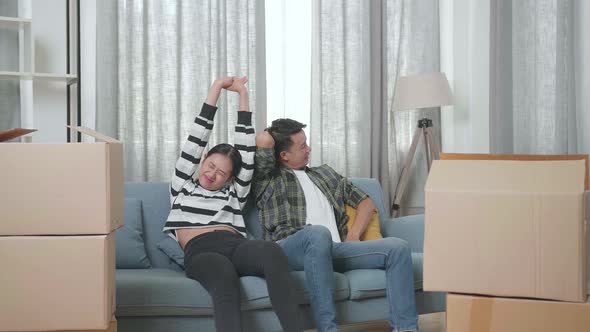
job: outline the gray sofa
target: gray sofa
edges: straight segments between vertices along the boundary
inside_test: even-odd
[[[215,331],[211,299],[205,289],[197,282],[187,278],[177,262],[183,258],[163,251],[170,243],[161,230],[169,211],[169,183],[126,183],[125,188],[125,212],[126,226],[117,232],[117,269],[116,274],[117,300],[116,315],[120,332],[181,331]],[[388,316],[388,307],[385,297],[385,275],[383,270],[355,270],[344,273],[333,273],[336,283],[335,294],[338,319],[341,325],[376,320],[386,320]],[[445,311],[445,298],[443,293],[421,292],[422,283],[423,216],[414,216],[392,219],[387,217],[380,184],[375,179],[351,179],[354,183],[369,194],[379,209],[381,229],[384,236],[394,236],[405,239],[410,243],[413,253],[415,283],[417,306],[420,314]],[[241,284],[244,331],[281,331],[280,326],[271,306],[264,279],[256,277],[241,277]],[[310,309],[303,271],[293,271],[293,276],[297,285],[298,298],[293,299],[301,304],[306,330],[314,327],[313,316]],[[256,209],[251,202],[244,211],[249,237],[258,239],[261,235]]]

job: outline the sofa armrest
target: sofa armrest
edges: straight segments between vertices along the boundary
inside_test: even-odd
[[[418,215],[414,215],[395,218],[383,218],[381,226],[381,232],[384,237],[397,237],[406,240],[409,244],[412,251],[422,253],[423,251],[424,235],[424,217],[423,213]]]

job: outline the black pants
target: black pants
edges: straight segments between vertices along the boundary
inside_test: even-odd
[[[211,296],[213,303],[216,331],[221,332],[230,332],[241,331],[239,276],[257,276],[266,278],[270,300],[284,331],[303,331],[294,287],[289,272],[287,259],[280,247],[273,242],[254,240],[249,240],[238,234],[228,231],[213,231],[198,236],[190,240],[185,247],[185,271],[187,276],[201,283]]]

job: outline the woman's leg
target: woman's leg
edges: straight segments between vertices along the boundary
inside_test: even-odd
[[[241,331],[240,300],[240,296],[238,276],[232,262],[225,256],[218,253],[209,252],[193,254],[185,258],[185,270],[187,277],[196,280],[208,291],[212,298],[214,311],[215,324],[217,332],[232,332]]]
[[[302,322],[299,316],[299,311],[294,283],[291,278],[286,257],[281,248],[274,242],[255,240],[246,240],[237,246],[232,258],[234,264],[239,275],[250,275],[263,277],[266,279],[269,294],[272,305],[278,317],[284,331],[303,331]]]

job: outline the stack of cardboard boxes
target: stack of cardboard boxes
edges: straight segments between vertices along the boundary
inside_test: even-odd
[[[89,330],[116,331],[116,324],[114,320],[115,300],[115,230],[123,225],[123,182],[122,143],[80,127],[80,130],[99,138],[103,142],[89,143],[41,144],[25,143],[0,143],[0,331],[47,331],[70,330],[85,331]]]
[[[425,197],[424,288],[427,291],[447,291],[447,332],[578,331],[590,331],[590,305],[587,301],[586,265],[587,227],[586,197],[587,181],[587,155],[580,160],[538,161],[491,160],[439,160],[434,162],[427,181]]]

